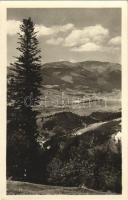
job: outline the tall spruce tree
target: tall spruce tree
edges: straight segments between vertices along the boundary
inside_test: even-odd
[[[37,168],[38,163],[38,156],[37,152],[38,146],[37,141],[38,133],[38,129],[36,123],[36,119],[38,112],[33,109],[34,100],[36,100],[36,104],[39,100],[41,95],[40,90],[42,78],[41,77],[41,61],[40,50],[38,46],[37,33],[35,32],[34,25],[30,17],[29,19],[24,19],[20,27],[20,33],[18,33],[18,46],[19,55],[14,63],[10,65],[8,72],[8,83],[7,87],[8,93],[7,98],[8,102],[7,117],[8,121],[7,130],[7,175],[12,177],[16,179],[22,179],[33,180],[37,179],[37,171],[40,172]]]

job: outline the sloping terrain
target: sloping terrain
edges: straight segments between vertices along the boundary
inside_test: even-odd
[[[78,129],[82,127],[84,127],[84,122],[80,116],[76,114],[69,112],[59,112],[61,113],[57,113],[53,115],[49,116],[45,118],[43,118],[43,127],[42,127],[45,131],[47,130],[55,133],[56,134],[69,134],[74,130]]]
[[[51,194],[71,194],[75,195],[80,194],[86,195],[87,194],[120,194],[122,189],[121,188],[121,142],[120,138],[121,126],[121,122],[120,113],[106,113],[106,117],[104,119],[105,113],[98,113],[97,119],[101,121],[95,123],[85,124],[85,118],[75,115],[72,113],[60,113],[49,117],[49,120],[53,120],[53,122],[55,117],[56,122],[51,128],[47,130],[49,134],[46,138],[42,150],[43,156],[40,162],[42,169],[40,172],[40,182],[44,185],[29,183],[12,181],[8,181],[7,190],[7,194],[36,194],[40,195]],[[81,123],[79,129],[75,129],[72,125],[74,122],[73,119],[77,120]],[[55,134],[51,134],[55,129],[59,131]],[[66,135],[65,127],[70,130]],[[64,129],[57,128],[60,124]],[[96,119],[96,113],[90,116],[95,116]],[[68,121],[71,123],[67,123],[67,128],[66,125],[66,121]],[[41,178],[45,175],[45,180]],[[70,117],[74,118],[70,121]],[[47,124],[48,122],[48,116],[47,118]]]
[[[48,89],[52,88],[57,89],[59,90],[60,88],[64,90],[70,89],[81,90],[89,92],[90,90],[94,92],[112,92],[113,89],[120,89],[121,87],[121,68],[120,64],[111,63],[107,62],[92,61],[88,61],[76,63],[72,63],[67,61],[65,61],[61,62],[47,63],[43,65],[42,73],[43,77],[43,85]]]
[[[108,195],[112,193],[108,193],[100,192],[86,188],[70,187],[55,186],[45,185],[29,183],[25,182],[13,181],[8,181],[7,184],[7,194],[10,195],[58,195],[78,195],[99,195],[97,194]]]
[[[88,116],[84,116],[83,115],[82,120],[86,122],[86,124],[90,124],[94,123],[99,122],[109,121],[114,119],[122,117],[121,116],[121,112],[93,112]]]
[[[101,113],[101,117],[99,113],[97,119],[98,119],[102,120],[96,123],[92,123],[88,126],[85,122],[85,118],[84,121],[85,127],[78,130],[72,130],[70,134],[66,134],[60,130],[48,140],[44,144],[49,160],[47,168],[47,180],[49,184],[66,186],[70,187],[75,186],[77,187],[84,184],[86,187],[95,189],[96,190],[101,190],[105,192],[109,191],[114,192],[121,193],[121,151],[120,138],[116,137],[121,130],[121,124],[120,113],[112,113],[111,115],[106,113],[106,118],[101,119],[105,114]],[[58,116],[58,124],[60,123]]]
[[[120,101],[121,97],[121,65],[116,63],[103,62],[95,61],[89,61],[74,63],[66,61],[60,62],[47,63],[42,66],[42,75],[43,79],[42,88],[42,100],[41,102],[42,116],[52,114],[58,112],[65,111],[69,111],[81,115],[86,115],[98,111],[118,111],[121,105]]]
[[[94,112],[88,116],[80,116],[71,112],[62,112],[52,115],[48,116],[43,118],[42,122],[42,127],[41,131],[43,136],[46,138],[48,138],[56,135],[63,136],[68,136],[72,135],[73,132],[80,131],[78,130],[84,128],[90,124],[93,124],[99,122],[101,123],[105,121],[109,121],[121,117],[121,112]]]
[[[38,138],[41,148],[39,152],[39,166],[35,163],[36,168],[39,172],[39,183],[48,184],[46,185],[39,185],[21,182],[9,181],[8,184],[8,194],[102,194],[107,194],[110,192],[120,194],[122,189],[121,186],[121,117],[120,101],[116,108],[116,102],[113,102],[111,106],[105,107],[104,101],[96,101],[96,94],[103,100],[105,96],[108,102],[109,97],[118,99],[120,95],[121,85],[121,65],[107,62],[89,61],[74,63],[65,61],[63,62],[47,63],[43,65],[42,72],[43,79],[42,88],[42,100],[45,96],[46,103],[44,108],[42,105],[38,108],[41,114],[37,120],[40,133],[40,137]],[[61,102],[57,103],[58,97],[62,91],[66,93],[69,104],[67,102],[61,109]],[[95,105],[85,107],[88,96]],[[83,111],[83,115],[78,115],[79,108]],[[71,108],[75,105],[76,107],[76,112]],[[51,101],[56,101],[53,105]],[[80,107],[83,103],[84,103],[84,107]],[[62,98],[60,95],[60,102]],[[94,101],[98,102],[96,105]]]

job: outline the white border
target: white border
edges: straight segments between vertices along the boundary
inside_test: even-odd
[[[0,159],[1,157],[0,166],[0,193],[2,199],[26,199],[24,200],[31,199],[41,199],[45,200],[49,199],[56,199],[56,200],[72,198],[73,199],[94,199],[101,200],[99,199],[108,200],[128,200],[128,132],[127,134],[128,128],[127,122],[128,116],[128,105],[127,101],[128,97],[128,67],[127,63],[128,47],[128,34],[127,5],[127,1],[48,1],[27,1],[29,2],[21,1],[7,1],[5,2],[1,1],[0,4],[0,46],[2,50],[0,54],[0,71],[1,69],[0,76],[0,104],[1,102],[0,109],[0,127],[1,131],[0,138],[0,154],[1,152]],[[123,177],[122,181],[123,187],[122,195],[6,195],[6,75],[7,57],[7,53],[6,22],[6,14],[7,8],[21,8],[26,8],[82,8],[122,8],[122,111],[123,115],[122,124],[123,139],[122,140],[122,155],[123,159],[122,168]]]

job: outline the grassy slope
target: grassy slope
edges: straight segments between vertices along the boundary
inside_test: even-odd
[[[109,194],[111,193],[107,193],[99,192],[94,190],[78,188],[79,187],[67,187],[55,186],[45,185],[29,183],[25,182],[15,181],[8,181],[7,184],[7,194],[10,195],[54,195],[63,195],[61,194],[70,195],[96,195],[100,194],[104,195]]]

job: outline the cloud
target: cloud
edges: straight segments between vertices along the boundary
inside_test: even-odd
[[[43,25],[36,25],[35,28],[37,32],[38,30],[38,34],[39,36],[48,35],[55,35],[61,32],[67,32],[71,30],[73,30],[74,26],[73,24],[64,24],[66,25],[59,26],[55,26],[47,27]]]
[[[38,33],[38,36],[41,36],[44,35],[42,36],[46,35],[50,35],[54,34],[55,30],[49,27],[47,27],[43,25],[35,25],[35,31],[39,32]]]
[[[78,47],[75,47],[71,48],[71,51],[83,52],[84,51],[101,51],[102,50],[102,46],[98,45],[94,43],[88,42],[90,43],[87,43]]]
[[[74,29],[74,24],[69,23],[69,24],[64,25],[59,27],[60,31],[65,32],[69,31],[70,30]]]
[[[88,26],[83,28],[79,28],[79,30],[74,24],[68,23],[64,25],[49,26],[49,27],[42,24],[35,24],[35,30],[38,31],[38,37],[46,37],[45,42],[50,45],[60,45],[63,47],[67,47],[71,51],[75,52],[79,52],[104,51],[111,51],[120,50],[121,40],[121,36],[116,36],[110,39],[109,36],[109,31],[106,27],[105,29],[101,24],[99,24],[92,26]],[[19,25],[20,27],[21,21],[13,20],[8,20],[7,23],[7,33],[12,36],[19,32],[20,32]]]
[[[39,32],[38,33],[38,36],[45,36],[57,34],[61,32],[66,32],[70,31],[74,29],[74,24],[68,23],[69,24],[61,25],[60,25],[48,27],[42,24],[38,25],[40,24],[35,24],[35,31]],[[7,26],[8,30],[7,28],[8,31],[7,31],[9,35],[15,35],[18,31],[19,33],[19,27],[21,23],[20,21],[12,20],[8,20],[7,22]]]
[[[21,23],[20,21],[12,20],[8,20],[7,23],[7,31],[8,35],[12,35],[10,36],[14,35],[20,31],[19,27]]]
[[[108,43],[109,45],[116,46],[120,46],[121,44],[121,36],[118,36],[111,38]]]
[[[46,41],[47,44],[56,45],[58,45],[62,43],[64,39],[61,37],[57,37],[59,38],[52,38]]]
[[[90,46],[90,43],[95,43],[95,46],[97,46],[102,43],[108,38],[109,34],[109,33],[108,29],[105,28],[101,25],[94,25],[96,26],[91,26],[85,27],[82,29],[78,29],[72,30],[72,31],[65,39],[64,46],[71,47],[76,47],[77,49],[77,46],[83,46],[89,43]],[[89,47],[88,49],[90,49]]]

